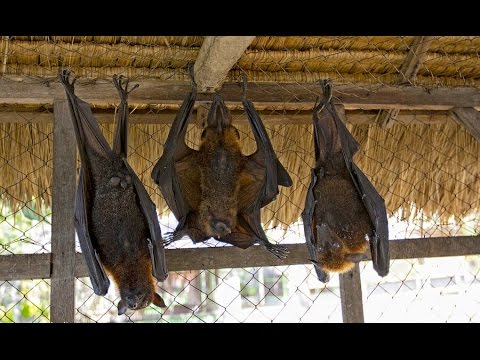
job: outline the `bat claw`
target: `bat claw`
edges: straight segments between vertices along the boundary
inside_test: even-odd
[[[280,245],[275,245],[268,242],[262,243],[262,245],[270,252],[278,258],[282,260],[286,258],[289,254],[289,250],[284,246]]]
[[[163,237],[163,246],[165,247],[169,245],[178,239],[175,238],[175,232],[167,232]]]
[[[135,84],[129,91],[128,88],[130,79],[124,76],[115,74],[112,76],[115,87],[116,87],[120,97],[122,101],[126,101],[127,98],[130,93],[139,86],[139,84]]]
[[[70,81],[70,77],[72,72],[71,70],[67,68],[63,68],[59,67],[58,76],[59,80],[60,80],[67,90],[73,94],[74,90],[74,84],[76,80],[76,78],[72,78],[72,81]]]

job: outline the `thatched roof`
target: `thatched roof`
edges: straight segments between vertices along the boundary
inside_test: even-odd
[[[355,159],[385,199],[390,214],[399,210],[407,217],[412,209],[421,210],[427,215],[437,215],[445,219],[451,216],[462,217],[480,208],[480,145],[464,128],[453,121],[443,111],[430,114],[430,121],[421,120],[409,125],[396,122],[389,128],[383,128],[373,123],[348,126],[361,145],[361,150]],[[0,74],[55,77],[59,65],[72,67],[77,77],[108,78],[114,73],[128,75],[141,84],[143,78],[158,78],[165,81],[186,80],[186,65],[197,58],[204,37],[124,37],[120,36],[78,37],[24,37],[7,37],[0,41]],[[320,79],[331,78],[334,84],[397,84],[399,71],[414,37],[257,37],[230,72],[226,81],[237,81],[240,72],[247,72],[250,82],[291,82],[310,83]],[[0,123],[0,196],[15,208],[34,198],[43,199],[48,207],[51,201],[53,124],[37,122]],[[267,125],[274,147],[293,179],[294,185],[288,189],[282,188],[280,197],[263,212],[265,222],[289,224],[297,220],[302,210],[313,161],[312,124]],[[413,84],[427,87],[444,86],[480,86],[480,39],[476,37],[434,37]],[[161,195],[150,177],[152,167],[161,154],[170,126],[163,124],[132,124],[130,128],[130,162],[140,176],[161,212],[167,211]],[[249,152],[255,150],[248,126],[242,124],[238,127],[243,135],[244,151]],[[192,124],[189,138],[194,145],[199,143],[200,127]],[[34,111],[51,112],[51,107],[33,106],[29,108],[16,107],[15,111]],[[103,124],[107,137],[111,140],[113,124]],[[153,112],[157,109],[142,109]]]
[[[168,80],[186,80],[186,64],[195,60],[204,37],[89,36],[65,37],[32,37],[22,36],[4,39],[0,46],[0,54],[6,55],[6,65],[3,73],[28,75],[56,76],[58,65],[69,66],[78,76],[98,78],[109,77],[117,72],[131,77],[156,77]],[[328,78],[338,84],[347,83],[375,83],[395,84],[397,79],[397,72],[414,37],[382,36],[355,36],[351,37],[257,37],[239,60],[237,70],[241,69],[249,75],[250,81],[307,82]],[[443,85],[448,86],[479,85],[480,61],[478,54],[480,37],[459,37],[435,37],[417,76],[417,85]],[[239,72],[232,69],[228,80],[236,80]]]

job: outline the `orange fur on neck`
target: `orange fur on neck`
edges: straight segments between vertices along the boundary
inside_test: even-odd
[[[330,272],[336,272],[341,273],[346,272],[350,270],[354,267],[354,263],[344,258],[350,254],[354,254],[358,253],[363,254],[368,247],[368,242],[362,242],[364,243],[349,244],[348,249],[343,243],[341,248],[336,251],[331,251],[327,253],[320,254],[318,260],[321,265],[325,271]]]
[[[149,257],[143,257],[138,259],[135,263],[128,262],[120,263],[113,268],[109,268],[105,266],[105,270],[111,275],[120,292],[126,287],[130,288],[145,287],[151,290],[152,300],[155,289],[155,282],[152,273],[152,265]]]

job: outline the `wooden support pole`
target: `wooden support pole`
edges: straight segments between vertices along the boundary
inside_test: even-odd
[[[209,36],[204,39],[194,66],[194,76],[198,91],[202,93],[211,93],[220,89],[229,71],[237,62],[250,44],[254,40],[255,36]]]
[[[359,264],[357,263],[351,271],[339,275],[340,292],[342,308],[343,323],[364,323],[364,318],[361,282]]]
[[[75,245],[74,212],[76,169],[76,143],[68,104],[66,100],[56,100],[54,104],[54,128],[52,210],[51,267],[51,292],[50,296],[51,312],[51,322],[73,322],[75,309],[74,303],[75,267]]]

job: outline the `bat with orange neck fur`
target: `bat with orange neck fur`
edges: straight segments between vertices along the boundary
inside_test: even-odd
[[[374,268],[381,277],[389,273],[388,221],[384,201],[370,182],[353,161],[352,157],[360,147],[340,119],[331,100],[331,84],[326,80],[322,84],[324,99],[313,109],[314,142],[316,163],[314,167],[302,217],[303,218],[306,241],[311,260],[315,267],[319,280],[326,283],[329,279],[328,272],[345,272],[351,270],[356,262],[366,259],[364,252],[370,247]]]
[[[251,102],[245,98],[246,84],[245,78],[243,104],[253,131],[257,146],[257,151],[249,156],[242,155],[238,130],[233,126],[230,113],[219,94],[215,95],[208,114],[207,125],[203,132],[199,150],[192,149],[185,144],[185,137],[188,123],[196,97],[196,86],[191,73],[192,83],[192,91],[185,99],[173,123],[164,147],[164,152],[152,171],[152,177],[158,185],[169,207],[179,222],[174,232],[165,236],[167,244],[180,239],[184,236],[189,236],[193,242],[202,242],[212,237],[218,240],[244,249],[258,243],[278,257],[283,259],[287,254],[286,248],[269,242],[262,227],[260,219],[260,209],[275,200],[279,185],[291,186],[292,180],[277,158],[260,118]]]
[[[107,293],[110,283],[106,273],[110,274],[119,288],[121,299],[118,304],[118,315],[124,314],[127,309],[140,309],[152,304],[165,308],[164,300],[155,292],[155,278],[160,281],[167,279],[163,241],[155,207],[139,179],[127,161],[128,105],[127,101],[128,95],[136,86],[128,91],[128,82],[121,77],[114,76],[113,81],[118,91],[121,101],[115,133],[113,149],[107,143],[88,104],[77,97],[74,93],[74,80],[70,82],[70,70],[62,70],[58,75],[66,91],[81,161],[81,166],[77,189],[75,205],[75,225],[80,244],[88,269],[90,278],[95,294],[103,296]]]

